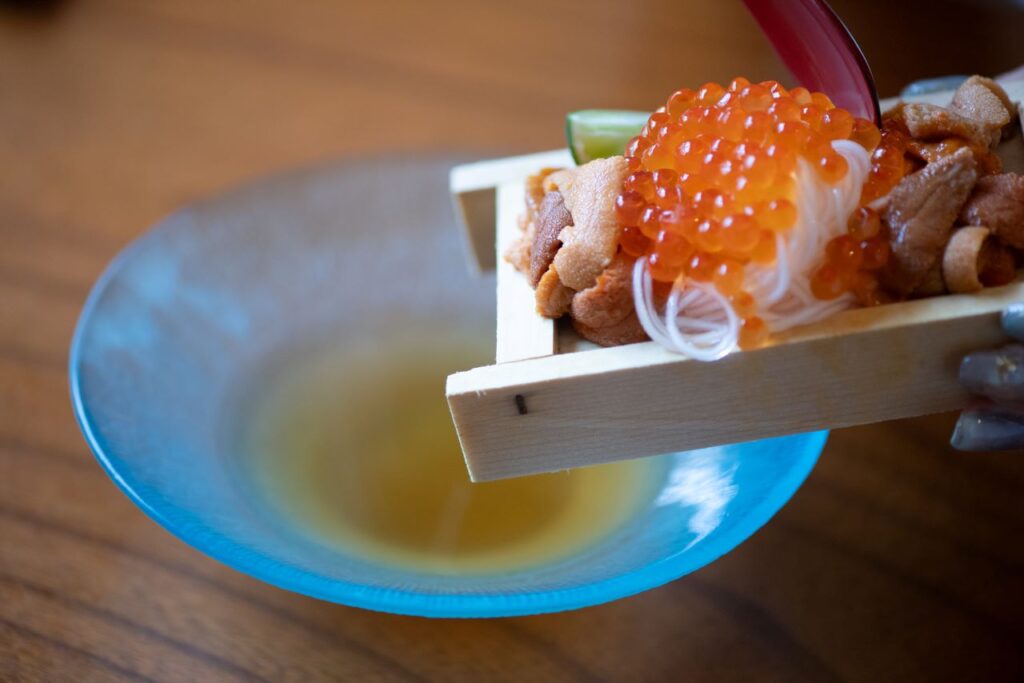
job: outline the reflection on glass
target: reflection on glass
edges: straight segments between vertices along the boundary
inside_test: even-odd
[[[679,458],[669,475],[668,482],[654,503],[658,506],[676,505],[691,508],[688,524],[689,529],[695,536],[686,547],[694,545],[708,535],[720,524],[726,508],[739,491],[733,482],[737,467],[736,463],[727,464],[728,455],[725,448],[714,447],[695,451]]]

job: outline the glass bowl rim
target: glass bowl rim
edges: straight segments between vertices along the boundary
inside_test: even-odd
[[[136,255],[156,243],[165,231],[178,229],[170,216],[127,244],[105,268],[88,295],[78,319],[71,342],[68,369],[72,407],[81,432],[99,464],[120,489],[144,513],[178,539],[227,566],[276,587],[339,604],[405,615],[444,618],[471,618],[517,616],[577,609],[627,597],[659,586],[705,566],[749,538],[789,500],[812,470],[826,442],[827,430],[799,435],[801,452],[793,468],[777,482],[771,494],[752,506],[743,520],[724,533],[689,550],[676,549],[672,553],[637,569],[593,583],[562,589],[520,593],[429,594],[363,585],[304,572],[249,548],[204,525],[183,525],[176,520],[176,509],[158,496],[155,502],[132,481],[130,473],[121,472],[100,435],[95,431],[81,387],[83,348],[93,318],[106,291]],[[234,193],[230,191],[191,205],[220,201]],[[276,174],[256,181],[256,184],[282,177]]]

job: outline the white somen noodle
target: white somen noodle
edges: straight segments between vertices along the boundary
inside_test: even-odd
[[[776,235],[776,261],[767,265],[750,264],[746,268],[743,287],[754,297],[759,315],[772,333],[824,319],[852,305],[854,299],[848,292],[832,300],[820,300],[813,295],[810,284],[811,275],[824,262],[826,243],[846,231],[847,220],[858,205],[862,187],[870,168],[870,158],[862,146],[852,141],[841,140],[832,142],[832,148],[846,160],[849,171],[835,187],[825,183],[807,162],[800,160],[795,175],[797,187],[797,221],[789,230]],[[674,283],[669,296],[660,311],[653,294],[653,283],[644,258],[639,258],[633,267],[633,297],[639,320],[650,338],[669,349],[698,360],[716,360],[738,347],[740,319],[728,298],[722,295],[713,284],[694,281],[682,275]]]

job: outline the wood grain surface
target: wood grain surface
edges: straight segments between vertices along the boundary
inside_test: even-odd
[[[251,2],[73,0],[44,4],[0,3],[0,681],[815,681],[1020,680],[1024,674],[1024,458],[1019,454],[958,454],[946,446],[952,415],[836,431],[810,480],[776,519],[734,552],[684,580],[613,604],[565,614],[491,621],[432,621],[377,614],[317,602],[260,584],[201,555],[169,536],[128,502],[95,464],[79,434],[69,406],[65,361],[73,324],[89,288],[109,258],[145,227],[183,203],[278,169],[349,155],[397,149],[456,149],[485,155],[529,152],[559,145],[564,111],[585,106],[648,107],[679,85],[745,74],[754,80],[779,75],[781,69],[738,2],[432,3]],[[843,2],[835,3],[864,45],[885,95],[912,78],[955,72],[997,72],[1020,62],[1021,13],[1008,3]]]
[[[495,236],[494,240],[496,293],[496,330],[495,363],[503,363],[548,356],[556,352],[556,320],[536,315],[536,299],[534,291],[527,280],[504,256],[523,233],[519,224],[521,208],[525,202],[526,191],[522,182],[513,181],[500,185],[495,192]]]

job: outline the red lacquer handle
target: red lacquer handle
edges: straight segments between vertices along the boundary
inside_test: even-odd
[[[855,115],[879,123],[880,117],[877,93],[869,66],[860,48],[845,25],[824,0],[743,0],[784,63],[803,86],[813,91],[821,91],[828,95],[836,105],[848,110]]]

